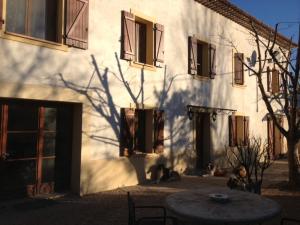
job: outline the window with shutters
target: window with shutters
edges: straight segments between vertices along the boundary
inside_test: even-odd
[[[215,77],[216,73],[216,49],[215,45],[206,43],[197,39],[197,38],[193,37],[189,37],[188,42],[188,53],[189,57],[188,62],[188,73],[192,75],[196,75],[202,77],[207,77],[212,79]]]
[[[0,15],[2,23],[0,23],[1,37],[25,43],[54,48],[62,50],[66,50],[66,45],[68,46],[87,49],[88,37],[88,6],[89,0],[0,0],[0,8],[4,9]]]
[[[280,91],[281,81],[279,71],[276,69],[275,68],[271,69],[268,67],[267,68],[267,91],[273,94],[279,93],[281,90]]]
[[[230,116],[229,117],[229,146],[233,147],[239,145],[247,145],[247,144],[249,141],[249,117],[247,116],[238,116],[232,115]]]
[[[121,111],[120,138],[120,156],[129,156],[135,153],[162,153],[164,144],[164,113],[162,110],[146,109],[136,109],[123,108]]]
[[[121,53],[121,57],[122,59],[130,61],[133,65],[154,66],[160,67],[164,60],[164,26],[160,24],[154,22],[140,15],[136,15],[122,10],[122,30]]]
[[[243,53],[235,53],[234,56],[234,84],[241,85],[245,84],[244,83],[244,67],[243,63],[244,55]]]

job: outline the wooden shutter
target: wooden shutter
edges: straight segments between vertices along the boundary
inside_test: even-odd
[[[234,80],[235,84],[239,84],[242,85],[244,81],[243,78],[243,64],[241,60],[243,60],[243,53],[235,53],[234,56]]]
[[[250,117],[246,116],[244,118],[244,145],[248,145],[249,143],[249,118]]]
[[[212,44],[210,44],[209,47],[209,75],[211,79],[215,79],[214,78],[216,74],[216,46]]]
[[[272,81],[271,72],[269,67],[267,67],[267,91],[270,92],[272,91]]]
[[[230,117],[229,115],[229,146],[233,147],[236,146],[236,119],[235,115],[231,115]]]
[[[197,43],[197,39],[193,37],[190,36],[188,39],[188,58],[188,73],[192,75],[197,75]]]
[[[130,156],[133,152],[133,143],[135,131],[135,111],[134,109],[122,108],[121,110],[121,114],[120,119],[121,117],[120,126],[120,155],[123,156]]]
[[[88,24],[89,20],[88,16],[89,12],[89,0],[66,0],[66,14],[65,37],[65,41],[66,45],[82,49],[87,49],[88,47]]]
[[[154,145],[153,147],[156,153],[162,153],[164,149],[164,111],[162,110],[155,110],[154,113]]]
[[[273,69],[272,72],[272,93],[278,93],[279,91],[279,71],[275,69]]]
[[[2,25],[4,24],[3,11],[3,0],[0,0],[0,29],[2,29]]]
[[[135,56],[135,20],[134,15],[128,12],[124,11],[122,11],[122,29],[121,48],[121,58],[127,60],[134,60]]]
[[[155,66],[160,66],[160,64],[164,62],[164,26],[160,24],[155,24],[155,57],[154,62],[155,60]]]
[[[270,117],[269,119],[268,117],[268,140],[269,150],[269,154],[273,157],[274,141],[274,131],[273,122]]]

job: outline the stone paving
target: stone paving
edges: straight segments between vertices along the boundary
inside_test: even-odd
[[[218,177],[183,176],[180,181],[147,185],[140,185],[129,187],[120,188],[115,190],[102,192],[100,193],[81,197],[69,195],[50,198],[41,198],[6,201],[0,203],[0,225],[83,225],[123,225],[127,224],[127,203],[126,194],[129,190],[134,198],[139,204],[152,205],[163,205],[165,197],[171,193],[184,190],[213,185],[225,186],[228,178]],[[288,191],[284,188],[287,175],[287,165],[286,161],[278,161],[267,172],[264,183],[262,194],[279,202],[283,207],[282,216],[287,216],[300,219],[300,191]],[[279,224],[280,217],[266,224]]]

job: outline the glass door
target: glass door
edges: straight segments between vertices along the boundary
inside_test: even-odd
[[[1,191],[22,195],[27,195],[32,196],[41,193],[50,193],[54,191],[55,156],[56,134],[56,108],[44,108],[34,104],[19,104],[12,104],[2,105],[1,122],[1,153],[5,158],[4,162],[1,166],[0,178],[2,183]]]

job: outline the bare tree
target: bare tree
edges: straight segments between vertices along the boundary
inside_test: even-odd
[[[300,82],[299,66],[300,60],[300,33],[299,31],[298,45],[294,44],[291,37],[289,44],[283,46],[279,42],[278,24],[276,24],[275,29],[268,34],[268,37],[261,37],[261,30],[252,23],[252,29],[250,33],[254,40],[257,56],[257,66],[250,65],[244,60],[240,58],[243,64],[250,72],[250,74],[256,76],[257,84],[266,107],[268,111],[268,116],[286,139],[287,141],[289,173],[289,184],[295,187],[300,187],[300,166],[298,146],[297,147],[300,137],[300,132],[299,101],[298,97],[300,90],[299,86]],[[281,82],[280,87],[280,92],[276,93],[268,92],[267,84],[264,78],[267,74],[267,63],[265,62],[270,61],[271,59],[275,66],[279,70]],[[285,116],[287,123],[284,127],[277,119],[278,114]],[[237,46],[230,40],[231,45],[239,52]],[[281,58],[277,57],[279,53],[282,57]]]

